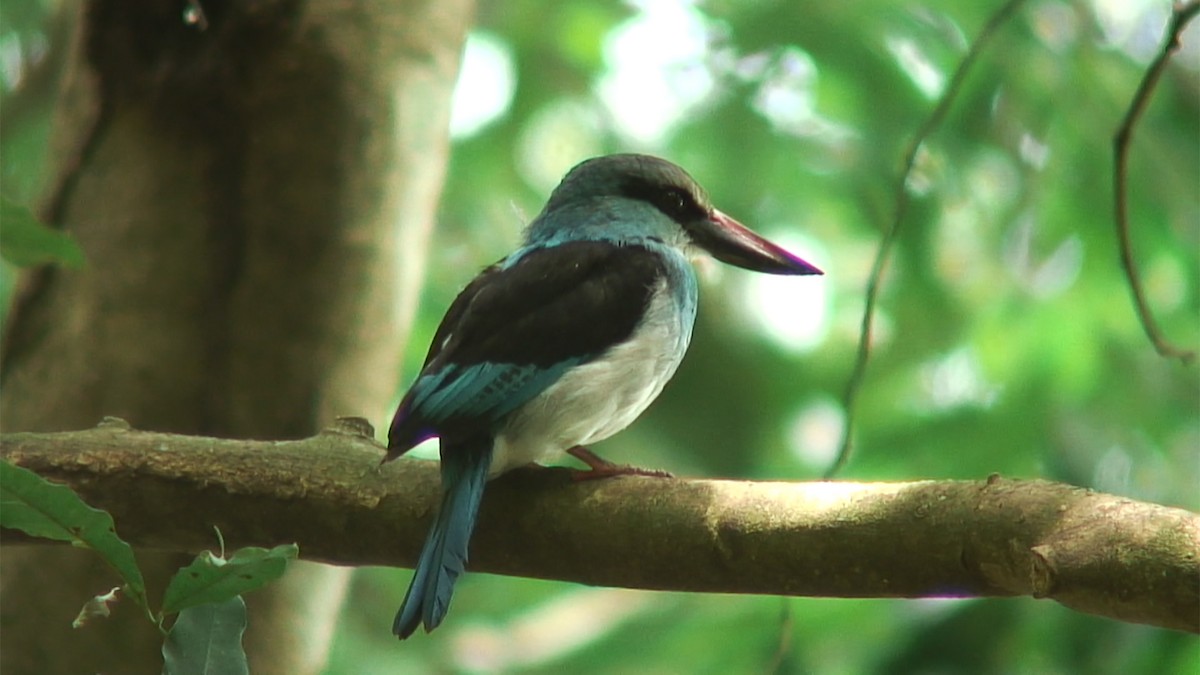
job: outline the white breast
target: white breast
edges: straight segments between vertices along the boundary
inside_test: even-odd
[[[670,295],[665,279],[652,294],[647,313],[629,340],[614,347],[595,360],[569,370],[556,382],[531,401],[515,411],[496,439],[491,476],[531,463],[552,460],[571,447],[593,443],[609,437],[631,424],[653,401],[676,371],[690,340],[691,316],[684,317]]]

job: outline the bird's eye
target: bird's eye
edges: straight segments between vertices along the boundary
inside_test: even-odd
[[[688,202],[689,201],[686,195],[681,190],[673,189],[669,191],[668,195],[673,207],[682,211],[687,208]]]
[[[660,210],[677,219],[681,219],[687,216],[690,212],[694,210],[694,202],[690,195],[681,189],[672,187],[666,189],[661,193],[658,204]]]

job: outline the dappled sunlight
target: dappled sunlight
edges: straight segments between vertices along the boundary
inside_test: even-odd
[[[977,153],[967,168],[964,178],[964,196],[974,202],[986,213],[998,213],[1012,205],[1021,195],[1021,190],[1025,185],[1010,154],[985,149]],[[1030,152],[1036,152],[1035,146],[1030,146]]]
[[[1032,168],[1039,170],[1044,168],[1050,155],[1050,147],[1037,138],[1028,131],[1022,134],[1018,149],[1021,159]]]
[[[945,86],[945,76],[923,52],[918,44],[908,37],[892,36],[886,39],[887,48],[898,62],[902,70],[926,97],[932,99],[939,95]]]
[[[1099,490],[1119,494],[1129,494],[1132,470],[1134,466],[1133,459],[1129,452],[1119,445],[1113,445],[1099,457],[1095,466],[1092,484]]]
[[[1038,299],[1047,300],[1064,292],[1077,280],[1082,269],[1084,259],[1083,242],[1077,234],[1068,235],[1051,248],[1049,254],[1040,254],[1039,249],[1044,250],[1044,245],[1037,242],[1038,237],[1034,217],[1024,213],[1017,221],[1009,236],[1005,254],[1012,280]]]
[[[788,438],[791,452],[806,468],[814,470],[823,470],[832,465],[837,454],[842,437],[845,414],[841,405],[831,398],[820,398],[808,402],[796,412],[790,423]]]
[[[761,82],[753,99],[753,108],[766,118],[776,129],[793,136],[817,139],[829,145],[834,152],[858,137],[852,128],[825,117],[818,110],[817,92],[818,68],[811,55],[795,46],[787,46],[771,59],[761,53],[740,59],[733,72],[744,80]]]
[[[506,622],[486,625],[479,622],[459,630],[454,639],[453,658],[458,667],[470,672],[501,672],[539,666],[564,657],[601,639],[625,622],[641,614],[664,611],[673,604],[669,594],[623,589],[608,589],[576,588],[557,595],[547,601],[521,612]]]
[[[985,214],[977,204],[968,199],[947,200],[934,225],[933,233],[935,245],[932,252],[935,271],[951,288],[968,297],[995,293],[997,283],[1003,276],[989,241],[980,231],[986,220]]]
[[[934,247],[932,253],[936,271],[950,290],[972,300],[994,297],[999,286],[1008,276],[994,247],[995,233],[1003,231],[1007,224],[1003,217],[1018,198],[1024,183],[1013,162],[1007,155],[993,151],[980,151],[964,172],[948,170],[934,179],[937,184],[962,183],[942,198],[942,207],[934,224]]]
[[[1030,8],[1031,26],[1035,34],[1046,47],[1060,53],[1074,47],[1079,35],[1078,17],[1075,11],[1068,5],[1064,3],[1037,3]]]
[[[1189,282],[1182,264],[1178,258],[1170,255],[1157,255],[1144,268],[1144,280],[1147,296],[1154,305],[1164,311],[1178,310],[1189,297]]]
[[[963,407],[988,408],[995,404],[1000,393],[1000,387],[987,381],[978,358],[972,348],[962,347],[924,364],[920,367],[920,379],[922,399],[916,402],[918,408],[933,412],[948,411]]]
[[[1132,57],[1144,61],[1149,61],[1161,42],[1161,30],[1166,23],[1169,12],[1169,4],[1155,0],[1091,0],[1097,23],[1102,32],[1104,40],[1111,46],[1119,47]]]
[[[514,150],[516,167],[522,178],[540,193],[546,195],[556,186],[567,170],[583,159],[603,153],[602,135],[603,127],[600,111],[594,102],[579,99],[563,98],[544,106],[532,115],[520,133]]]
[[[511,104],[516,85],[516,76],[511,49],[502,39],[485,31],[475,31],[467,37],[458,78],[453,92],[450,125],[450,136],[455,139],[470,137],[507,112]]]
[[[600,98],[611,114],[618,131],[637,143],[647,146],[658,145],[690,108],[706,98],[714,89],[715,81],[705,62],[713,29],[705,15],[687,0],[664,0],[638,3],[639,13],[613,30],[606,39],[604,52],[607,70],[595,85]]]
[[[21,83],[26,65],[20,37],[16,35],[11,35],[0,39],[0,81],[6,91],[13,91]]]
[[[830,294],[825,277],[794,277],[756,274],[742,277],[740,287],[741,302],[737,303],[742,321],[755,326],[767,337],[784,349],[798,353],[808,352],[818,347],[826,338],[830,329]],[[820,243],[797,234],[793,228],[787,232],[779,231],[765,233],[767,237],[825,271],[826,275],[837,273],[829,268],[834,263]]]

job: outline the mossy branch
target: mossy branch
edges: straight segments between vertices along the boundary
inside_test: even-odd
[[[513,471],[490,484],[472,546],[472,570],[600,585],[663,590],[838,597],[1030,596],[1053,599],[1078,611],[1200,633],[1200,516],[1191,512],[1041,480],[920,481],[903,483],[769,482],[628,477],[576,484],[563,469]],[[140,548],[193,552],[215,546],[214,525],[231,546],[299,543],[302,556],[340,565],[412,565],[439,497],[436,463],[406,459],[380,467],[383,451],[364,422],[345,421],[311,439],[281,442],[230,440],[135,431],[119,420],[109,420],[95,429],[77,432],[0,434],[0,453],[7,460],[74,487],[89,503],[112,512],[121,536]],[[19,534],[4,532],[6,543],[22,540]]]

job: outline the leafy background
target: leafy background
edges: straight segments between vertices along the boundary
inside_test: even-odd
[[[853,363],[869,266],[892,209],[902,153],[997,3],[798,3],[770,0],[706,2],[515,1],[481,6],[456,97],[453,155],[421,309],[401,380],[411,381],[443,309],[475,271],[508,251],[564,170],[585,156],[618,151],[648,151],[680,162],[708,187],[718,207],[802,254],[827,271],[821,279],[767,279],[704,263],[701,308],[691,353],[660,401],[631,429],[596,448],[607,457],[692,476],[796,480],[818,478],[833,456],[844,415],[840,398]],[[1140,329],[1119,267],[1112,221],[1111,138],[1160,39],[1170,7],[1165,1],[1026,2],[982,56],[945,122],[923,148],[907,187],[913,201],[885,280],[852,458],[840,477],[853,480],[1039,476],[1193,510],[1200,508],[1200,385],[1196,370],[1157,357]],[[461,581],[450,620],[436,632],[398,645],[387,630],[410,575],[394,568],[360,570],[340,622],[328,673],[455,672],[1034,672],[1193,673],[1200,670],[1200,643],[1181,634],[1080,615],[1051,603],[1028,600],[864,601],[647,593],[473,574]],[[1134,243],[1151,301],[1167,334],[1194,349],[1200,336],[1200,35],[1192,29],[1136,133],[1130,187]],[[0,5],[1,190],[14,201],[33,204],[39,190],[54,89],[51,45],[63,38],[46,3],[13,0]],[[0,290],[11,294],[14,273],[5,263]]]

